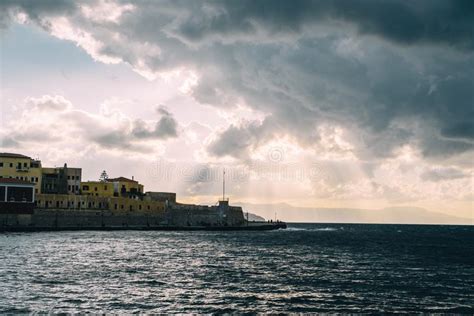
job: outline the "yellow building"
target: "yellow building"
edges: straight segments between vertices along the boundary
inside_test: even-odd
[[[81,193],[84,195],[89,195],[103,197],[142,197],[144,190],[144,186],[137,181],[123,177],[108,179],[104,181],[93,181],[81,182]]]
[[[40,194],[36,196],[36,206],[41,209],[59,209],[82,210],[109,210],[116,214],[132,212],[145,214],[150,213],[163,213],[165,210],[165,203],[158,201],[147,201],[139,199],[133,199],[121,197],[110,197],[75,195],[45,194]]]
[[[35,193],[41,193],[42,170],[40,161],[24,155],[12,153],[0,153],[0,178],[12,178],[31,182],[35,184]]]

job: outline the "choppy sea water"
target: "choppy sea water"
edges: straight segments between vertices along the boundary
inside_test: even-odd
[[[104,232],[91,231],[73,232],[7,233],[0,234],[0,313],[15,312],[114,312],[173,313],[290,312],[437,312],[474,313],[474,226],[367,225],[313,224],[291,224],[287,230],[264,232],[160,232],[126,231]]]

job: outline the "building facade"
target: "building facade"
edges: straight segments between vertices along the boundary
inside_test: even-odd
[[[81,193],[84,195],[89,195],[101,197],[118,197],[139,198],[143,197],[144,186],[137,181],[123,177],[108,179],[102,181],[89,181],[81,183]]]
[[[32,213],[33,211],[35,200],[35,184],[27,181],[21,180],[14,178],[2,178],[0,181],[0,213]]]
[[[64,167],[46,168],[42,168],[42,182],[41,193],[50,194],[80,194],[80,186],[82,174],[82,168],[69,168],[66,163]]]
[[[144,199],[148,200],[165,202],[168,203],[176,203],[176,193],[170,192],[154,192],[148,191],[150,192],[146,192],[145,195]]]
[[[138,199],[131,199],[124,197],[108,197],[88,195],[80,195],[76,196],[72,195],[50,194],[38,194],[36,201],[36,206],[41,209],[58,209],[81,210],[108,210],[115,213],[134,212],[138,212],[161,213],[165,211],[165,203],[157,201],[146,201]]]
[[[33,159],[30,157],[24,155],[12,153],[0,153],[0,179],[15,179],[23,181],[30,182],[34,184],[34,189],[35,193],[40,193],[41,191],[42,174],[41,161]]]

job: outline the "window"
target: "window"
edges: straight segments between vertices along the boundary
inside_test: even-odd
[[[82,190],[87,191],[89,190],[89,186],[85,185],[82,187]]]
[[[27,168],[28,164],[27,166],[27,163],[25,163],[23,164],[24,168]]]
[[[67,180],[70,180],[71,178],[72,177],[68,175],[67,178]]]
[[[104,190],[107,190],[107,185],[104,185]]]
[[[3,162],[0,162],[0,167],[3,167]]]
[[[13,163],[8,164],[10,165],[10,168],[13,168]]]
[[[94,191],[97,191],[99,189],[96,187],[94,187]]]

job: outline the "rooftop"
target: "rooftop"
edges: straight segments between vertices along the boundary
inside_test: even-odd
[[[21,154],[11,153],[0,153],[0,157],[9,158],[23,158],[30,159],[32,158]]]
[[[127,182],[138,183],[138,181],[137,181],[123,177],[119,177],[117,178],[111,178],[107,179],[107,182]]]

